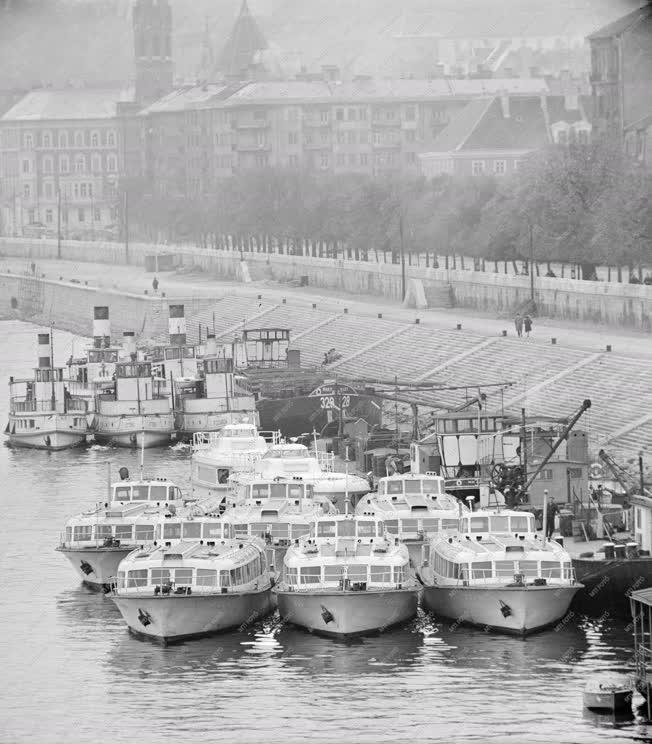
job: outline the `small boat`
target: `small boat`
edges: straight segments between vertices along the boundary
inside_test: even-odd
[[[631,709],[634,685],[628,678],[622,676],[598,677],[590,679],[585,686],[583,697],[585,707],[592,710],[607,711],[618,711]]]
[[[445,479],[435,474],[397,474],[379,478],[377,493],[369,493],[359,501],[356,507],[356,515],[361,516],[369,516],[384,520],[386,530],[396,536],[407,546],[413,565],[418,565],[422,556],[422,548],[429,545],[429,539],[435,534],[448,531],[457,532],[459,525],[459,518],[469,513],[469,508],[453,496],[445,492]]]
[[[184,640],[239,627],[246,627],[271,611],[271,583],[265,555],[265,544],[261,539],[250,538],[242,540],[220,540],[211,545],[182,541],[170,546],[158,546],[135,551],[121,562],[111,596],[132,632],[165,643]]]
[[[419,587],[410,568],[407,548],[387,532],[382,521],[369,518],[357,518],[353,515],[329,515],[316,520],[311,526],[309,534],[297,540],[286,550],[282,580],[274,587],[281,618],[315,633],[342,638],[378,632],[411,619],[416,614]]]
[[[423,606],[436,615],[451,619],[458,624],[466,623],[498,631],[524,635],[540,630],[559,621],[565,614],[573,597],[582,585],[575,581],[570,555],[556,542],[540,539],[536,533],[533,514],[509,510],[480,510],[460,519],[460,531],[453,535],[439,535],[431,538],[429,555],[418,571],[424,585]]]
[[[200,432],[193,435],[191,463],[191,479],[193,495],[200,499],[211,497],[226,499],[230,489],[230,477],[235,473],[252,473],[255,465],[267,451],[270,445],[278,442],[281,435],[277,432],[267,432],[259,431],[255,424],[247,422],[226,425],[218,432]]]
[[[107,587],[116,574],[118,565],[122,559],[137,547],[152,544],[157,540],[167,539],[168,524],[164,521],[184,505],[184,497],[178,486],[161,478],[141,479],[135,481],[123,480],[111,484],[110,500],[92,509],[74,516],[67,521],[64,534],[56,550],[66,556],[84,584],[97,588]]]

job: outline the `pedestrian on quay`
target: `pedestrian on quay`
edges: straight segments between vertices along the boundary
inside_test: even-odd
[[[521,337],[523,332],[523,319],[519,312],[517,313],[514,320],[515,327],[518,337]]]
[[[152,286],[154,293],[156,293],[158,289],[159,283],[157,278],[155,276],[152,282]]]
[[[555,530],[555,516],[559,513],[559,509],[552,496],[548,497],[547,513],[546,516],[545,533],[546,539],[551,539]]]
[[[532,320],[530,316],[526,315],[523,320],[523,327],[526,334],[527,338],[529,338],[531,330],[532,330]]]

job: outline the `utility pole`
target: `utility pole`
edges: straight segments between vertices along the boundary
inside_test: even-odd
[[[529,224],[529,263],[530,285],[530,298],[532,303],[534,303],[534,266],[533,243],[533,226],[531,222]]]
[[[403,217],[402,211],[399,217],[400,254],[401,252],[401,285],[402,295],[401,300],[404,301],[406,294],[406,274],[405,259],[404,240]]]
[[[57,255],[58,259],[61,259],[61,195],[61,191],[59,186],[57,194]]]
[[[128,264],[129,262],[129,215],[128,192],[125,186],[123,206],[123,222],[124,234],[125,256],[125,263]]]

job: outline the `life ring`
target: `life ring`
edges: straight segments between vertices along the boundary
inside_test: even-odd
[[[597,462],[591,464],[590,469],[590,478],[597,479],[602,478],[604,473],[602,464]]]
[[[462,480],[458,479],[456,482],[457,487],[458,486],[462,486]]]

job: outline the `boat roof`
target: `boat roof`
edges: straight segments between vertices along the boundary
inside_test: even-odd
[[[523,536],[523,539],[509,536],[481,535],[454,535],[454,536],[434,538],[431,549],[450,560],[457,562],[471,562],[481,560],[541,560],[547,557],[551,560],[571,560],[569,555],[556,541],[544,541],[535,536]]]
[[[652,606],[652,588],[640,589],[642,590],[633,591],[630,595],[632,599],[648,606]]]
[[[399,517],[402,511],[412,515],[414,507],[425,507],[429,513],[438,512],[452,513],[456,517],[461,514],[466,515],[470,513],[468,507],[459,500],[447,493],[429,495],[425,494],[402,494],[377,496],[369,495],[358,502],[357,513],[361,514],[364,509],[373,509],[383,512],[388,512]]]
[[[323,510],[319,503],[309,500],[304,500],[298,504],[291,503],[284,499],[270,499],[261,504],[254,504],[249,501],[241,504],[237,504],[224,512],[222,516],[222,521],[230,523],[239,523],[243,521],[276,521],[281,519],[285,522],[312,522],[323,514]],[[276,511],[275,516],[268,513]]]
[[[119,571],[132,570],[142,568],[165,568],[169,566],[178,566],[226,570],[242,565],[265,551],[265,543],[258,538],[235,539],[219,540],[209,546],[193,541],[180,541],[171,546],[155,546],[134,551],[127,556],[119,565]]]

